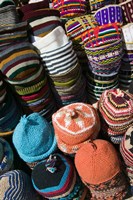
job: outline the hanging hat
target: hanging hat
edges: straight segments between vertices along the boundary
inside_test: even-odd
[[[54,135],[54,131],[51,125],[51,124],[48,123],[46,119],[45,119],[38,113],[33,113],[26,117],[25,115],[24,115],[16,127],[13,134],[13,143],[20,157],[26,162],[30,163],[42,160],[46,158],[52,153],[56,150],[57,145],[56,144],[56,140]]]
[[[99,111],[100,111],[103,122],[103,128],[104,129],[105,128],[105,133],[106,131],[108,134],[108,136],[115,139],[116,136],[116,143],[117,141],[117,137],[121,136],[121,140],[127,130],[133,123],[133,96],[129,93],[119,89],[111,89],[103,92],[100,98],[99,103]],[[119,139],[118,142],[119,143],[120,143]],[[105,125],[105,127],[104,127],[104,123]]]
[[[1,175],[8,171],[12,169],[13,165],[14,155],[13,157],[13,152],[10,145],[6,140],[1,137],[0,138],[0,175]]]
[[[3,200],[7,200],[5,199],[12,200],[18,200],[16,199],[23,200],[38,200],[39,198],[35,191],[33,187],[29,176],[24,172],[20,170],[12,170],[14,171],[10,171],[0,176],[0,199]]]
[[[122,200],[125,196],[127,192],[127,188],[128,186],[126,180],[126,178],[121,169],[121,163],[119,159],[118,154],[116,150],[112,144],[105,140],[98,139],[86,144],[78,150],[75,156],[75,165],[78,172],[82,180],[87,186],[89,188],[92,195],[92,198],[102,200],[116,199],[120,199]]]
[[[59,149],[64,152],[70,154],[76,153],[77,150],[91,139],[93,139],[97,138],[100,128],[100,123],[98,114],[96,110],[91,105],[83,103],[74,103],[69,105],[68,105],[58,110],[54,113],[52,117],[52,121],[56,136]]]
[[[77,196],[79,200],[85,198],[87,192],[76,173],[74,165],[71,160],[63,155],[59,154],[53,154],[47,159],[43,161],[38,163],[34,168],[32,172],[32,177],[31,175],[33,185],[37,192],[43,196],[44,197],[50,199],[56,199],[61,200],[66,199],[64,200],[71,199],[69,200],[76,199]]]

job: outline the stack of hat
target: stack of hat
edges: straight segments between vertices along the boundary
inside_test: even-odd
[[[133,126],[131,126],[126,132],[124,136],[120,145],[120,151],[126,165],[126,169],[128,176],[130,180],[132,194],[133,196]]]
[[[4,81],[0,75],[0,136],[3,136],[11,134],[13,130],[17,124],[21,116],[22,112],[21,107],[17,102],[15,99],[15,97],[12,92],[11,94],[11,89],[8,88]]]
[[[119,5],[121,6],[123,15],[124,17],[124,22],[125,24],[132,23],[133,21],[133,1],[131,0],[123,0]]]
[[[0,137],[0,175],[1,175],[10,170],[13,168],[13,164],[14,158],[13,152],[9,143],[4,139]]]
[[[81,68],[78,61],[77,56],[74,50],[73,51],[72,41],[70,41],[65,33],[64,29],[61,27],[57,27],[43,38],[33,43],[34,46],[39,50],[43,65],[45,68],[49,77],[50,82],[52,90],[54,94],[58,107],[60,108],[61,106],[76,102],[85,102],[87,101],[86,96],[86,84],[84,76],[82,74]]]
[[[133,31],[133,23],[128,23],[128,24],[123,26],[122,29],[123,36],[124,48],[124,55],[122,59],[122,63],[119,73],[119,79],[120,87],[121,89],[128,90],[131,82],[133,79],[133,33],[132,35]]]
[[[51,124],[47,122],[47,120],[42,117],[39,113],[33,113],[26,117],[24,114],[23,118],[22,116],[20,122],[18,123],[13,133],[13,144],[22,160],[24,160],[32,169],[37,163],[37,162],[42,160],[46,158],[52,153],[56,150],[57,146],[56,139],[54,135],[54,131]]]
[[[89,70],[87,74],[86,73],[87,77],[88,99],[91,97],[96,100],[98,100],[103,91],[107,89],[114,88],[118,87],[118,74],[121,63],[121,59],[123,55],[123,49],[122,36],[121,25],[123,24],[122,11],[121,7],[117,5],[109,5],[97,10],[94,15],[94,16],[96,20],[99,25],[91,29],[87,30],[82,34],[82,38],[84,46],[88,59],[88,66]]]
[[[0,176],[0,199],[3,200],[7,200],[5,199],[12,200],[18,200],[16,199],[23,200],[39,200],[39,196],[34,189],[32,185],[30,177],[24,172],[21,170],[14,170],[7,172]]]
[[[92,139],[96,139],[100,130],[100,122],[98,114],[96,109],[92,106],[88,104],[82,103],[75,103],[65,106],[57,111],[57,112],[53,114],[52,119],[52,121],[55,133],[57,140],[58,148],[63,152],[71,155],[76,153],[78,149],[82,147],[85,143],[87,143]]]
[[[41,2],[40,2],[28,4],[25,5],[20,8],[22,15],[22,21],[28,21],[30,27],[29,31],[31,39],[33,42],[40,39],[42,37],[46,35],[52,31],[52,30],[58,26],[62,26],[61,20],[60,19],[60,15],[59,11],[48,7],[49,6],[49,2],[47,1],[43,1]]]
[[[80,16],[86,14],[87,10],[87,1],[85,0],[77,0],[73,1],[69,0],[64,1],[66,0],[59,1],[61,0],[52,0],[52,4],[53,8],[59,10],[61,17],[62,18],[68,18]]]
[[[111,89],[103,92],[100,98],[99,103],[99,110],[101,115],[102,121],[102,128],[105,133],[106,134],[107,134],[113,143],[119,144],[121,141],[125,133],[130,126],[133,125],[133,96],[129,93],[119,89]]]
[[[90,190],[92,197],[92,199],[105,200],[116,199],[123,200],[127,192],[128,185],[125,174],[123,173],[121,164],[118,153],[112,144],[105,140],[99,140],[98,139],[86,144],[78,150],[75,156],[75,165],[80,177],[85,184]]]
[[[53,154],[47,159],[37,164],[34,168],[32,172],[32,177],[31,175],[33,185],[35,189],[39,194],[48,199],[61,200],[72,200],[76,199],[80,200],[84,200],[86,196],[87,190],[84,185],[83,185],[76,172],[74,165],[70,159],[65,156],[61,154]]]
[[[92,15],[81,15],[83,16],[73,18],[68,20],[65,24],[65,30],[66,28],[67,35],[73,43],[73,47],[78,57],[79,61],[80,64],[83,70],[84,71],[86,72],[88,68],[87,65],[87,57],[84,48],[82,39],[82,35],[85,31],[95,27],[98,25],[95,19]]]
[[[14,91],[18,94],[18,98],[20,101],[23,108],[24,113],[28,114],[34,112],[38,112],[43,116],[44,116],[49,120],[51,120],[51,115],[55,112],[56,108],[50,88],[48,84],[47,78],[43,67],[40,62],[40,58],[34,46],[28,42],[20,42],[15,44],[15,41],[11,46],[6,49],[3,50],[0,55],[1,62],[0,64],[0,68],[2,72],[7,78],[7,80],[11,85]]]

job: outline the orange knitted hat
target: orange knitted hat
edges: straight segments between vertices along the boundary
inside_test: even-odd
[[[53,126],[55,131],[56,139],[57,137],[58,148],[62,151],[66,153],[71,154],[76,153],[76,152],[83,144],[87,142],[91,139],[96,139],[98,135],[100,128],[100,122],[98,114],[96,109],[92,106],[88,104],[82,103],[74,103],[63,107],[53,114],[52,119]]]
[[[83,147],[78,150],[75,156],[75,165],[80,176],[84,182],[91,184],[98,184],[103,183],[107,181],[112,179],[115,175],[121,171],[120,166],[120,160],[119,160],[117,152],[114,147],[111,143],[105,140],[97,139],[98,140],[94,140],[94,141],[84,145]]]

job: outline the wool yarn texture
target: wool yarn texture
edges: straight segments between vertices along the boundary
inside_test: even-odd
[[[75,165],[79,175],[85,184],[90,190],[92,197],[92,199],[100,199],[105,200],[114,199],[112,200],[118,199],[123,200],[127,192],[127,187],[128,187],[125,174],[122,172],[120,159],[118,153],[112,144],[105,140],[97,139],[95,140],[90,142],[86,144],[78,150],[75,156]]]
[[[3,200],[9,199],[12,200],[17,200],[15,199],[24,200],[38,200],[39,198],[34,189],[32,185],[32,183],[29,175],[24,172],[25,171],[19,170],[14,170],[7,172],[0,176],[0,199]]]
[[[99,103],[99,110],[102,118],[103,126],[102,125],[103,130],[107,133],[110,139],[115,143],[120,143],[122,138],[127,130],[133,123],[133,96],[129,93],[119,89],[111,89],[103,92],[100,98]],[[120,137],[120,141],[118,138]]]
[[[32,183],[35,189],[39,194],[48,199],[61,200],[71,200],[76,199],[80,200],[82,199],[84,200],[87,193],[87,190],[79,178],[75,169],[75,167],[70,158],[58,153],[54,154],[51,154],[49,158],[44,160],[44,161],[38,163],[34,168],[31,175]],[[50,181],[45,181],[48,180]]]
[[[56,150],[57,146],[56,138],[55,137],[53,128],[51,124],[44,118],[38,113],[33,113],[26,117],[25,115],[21,117],[20,121],[17,125],[13,133],[12,141],[13,141],[14,146],[16,149],[19,155],[25,162],[29,163],[36,162],[42,160],[46,158],[52,153]]]
[[[4,138],[0,137],[0,175],[1,175],[5,173],[13,168],[14,156],[13,151],[10,145]]]
[[[126,132],[120,144],[120,151],[126,165],[126,168],[127,174],[130,180],[131,187],[133,187],[133,141],[132,143],[133,137],[133,126],[131,126]]]
[[[74,103],[69,105],[68,105],[61,108],[54,113],[52,117],[52,122],[57,140],[57,144],[59,149],[63,152],[69,154],[75,154],[79,148],[81,148],[84,144],[89,142],[91,138],[92,139],[96,139],[100,130],[100,123],[99,116],[95,108],[89,104],[83,103]]]

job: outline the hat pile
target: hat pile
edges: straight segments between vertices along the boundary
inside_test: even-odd
[[[124,17],[123,16],[124,20],[124,23],[128,24],[126,23],[132,23],[133,21],[133,1],[131,0],[125,0],[119,4],[121,6],[123,15]]]
[[[61,20],[60,19],[60,15],[59,11],[51,8],[51,9],[47,6],[49,5],[48,1],[43,1],[41,2],[34,3],[23,5],[20,9],[22,13],[22,21],[28,21],[30,28],[29,32],[30,34],[31,39],[33,42],[40,39],[40,37],[42,37],[46,35],[52,31],[52,30],[58,26],[62,26]]]
[[[13,143],[20,157],[32,168],[34,165],[34,162],[37,162],[35,163],[36,165],[38,161],[40,161],[46,158],[52,153],[56,150],[57,146],[56,140],[54,135],[54,131],[50,123],[48,123],[46,119],[45,119],[38,113],[33,113],[28,116],[22,116],[20,121],[17,125],[13,133]]]
[[[13,152],[9,143],[4,139],[0,137],[0,175],[1,175],[10,170],[13,168],[13,164],[14,158]]]
[[[83,185],[76,172],[74,165],[70,159],[63,155],[59,154],[52,154],[48,159],[41,162],[37,164],[34,168],[32,172],[32,177],[31,175],[33,185],[37,192],[44,197],[48,199],[60,200],[75,199],[84,200],[87,192],[87,190],[84,185]]]
[[[85,184],[90,190],[92,197],[92,199],[107,200],[112,199],[116,199],[123,200],[127,192],[128,185],[127,182],[125,174],[122,171],[121,166],[122,168],[121,163],[119,159],[118,153],[112,144],[105,140],[99,140],[98,139],[86,144],[78,150],[75,156],[75,165],[80,177]]]
[[[133,126],[131,126],[126,132],[120,144],[120,151],[126,165],[126,168],[128,176],[129,177],[132,190],[132,191],[133,192]],[[132,195],[133,195],[133,193],[132,192]]]
[[[0,136],[3,136],[11,134],[13,130],[17,124],[21,116],[22,112],[21,107],[17,102],[15,99],[15,97],[12,92],[11,94],[11,89],[9,89],[4,81],[0,75]]]
[[[121,141],[125,133],[130,126],[133,125],[133,96],[129,93],[119,89],[111,89],[103,92],[100,98],[99,103],[99,110],[101,115],[102,121],[102,128],[105,133],[107,133],[112,142],[115,143],[119,144]]]
[[[92,15],[83,15],[79,17],[75,17],[71,19],[70,19],[65,23],[65,27],[67,34],[67,35],[70,39],[72,41],[74,50],[78,56],[79,62],[83,71],[87,71],[88,67],[87,66],[87,57],[85,52],[83,43],[82,39],[82,35],[85,31],[95,27],[98,25],[95,19]]]
[[[86,31],[82,36],[86,53],[88,58],[88,66],[89,70],[87,74],[87,82],[88,98],[89,100],[89,95],[93,98],[98,100],[103,91],[104,91],[111,88],[117,88],[118,86],[118,72],[120,67],[121,61],[121,59],[123,55],[123,45],[121,37],[121,28],[119,23],[108,23],[110,24],[105,24],[91,29]],[[100,80],[100,84],[98,85],[97,86],[98,80]],[[92,80],[91,82],[89,81]]]
[[[64,29],[61,27],[57,27],[52,31],[44,37],[38,41],[34,42],[33,44],[39,50],[43,65],[45,68],[49,77],[49,81],[57,103],[57,104],[60,109],[61,106],[76,102],[85,102],[87,101],[86,96],[86,84],[85,79],[82,73],[81,68],[78,61],[77,56],[74,50],[73,51],[72,41],[70,41],[65,33]]]
[[[124,48],[124,55],[122,59],[122,63],[119,73],[119,79],[120,87],[121,89],[125,89],[128,90],[131,82],[133,79],[133,33],[132,35],[133,31],[133,23],[128,23],[128,24],[123,26],[122,29],[123,36]]]
[[[21,170],[14,170],[7,172],[0,176],[0,199],[3,200],[9,199],[16,200],[14,199],[25,200],[38,200],[39,198],[34,189],[31,182],[30,178],[26,173]]]
[[[45,73],[44,69],[40,62],[40,58],[34,46],[28,42],[20,42],[15,44],[15,41],[11,46],[1,52],[0,57],[1,61],[0,66],[0,68],[2,72],[7,78],[7,80],[11,85],[14,90],[17,94],[23,108],[24,113],[28,114],[34,112],[38,112],[43,116],[44,116],[49,120],[51,119],[51,115],[55,111],[56,107],[53,98],[50,88],[47,81],[47,77]]]
[[[53,114],[52,119],[53,126],[55,131],[55,133],[57,140],[58,148],[63,152],[68,154],[72,154],[76,153],[79,148],[90,141],[90,139],[96,139],[100,130],[100,122],[98,114],[96,109],[92,106],[88,104],[82,103],[74,103],[63,107]]]
[[[80,16],[84,14],[86,14],[87,10],[87,1],[85,0],[79,0],[81,1],[77,0],[74,1],[70,0],[65,0],[67,1],[63,0],[61,1],[59,0],[52,0],[52,4],[53,8],[59,10],[61,17],[62,18],[67,18]]]

